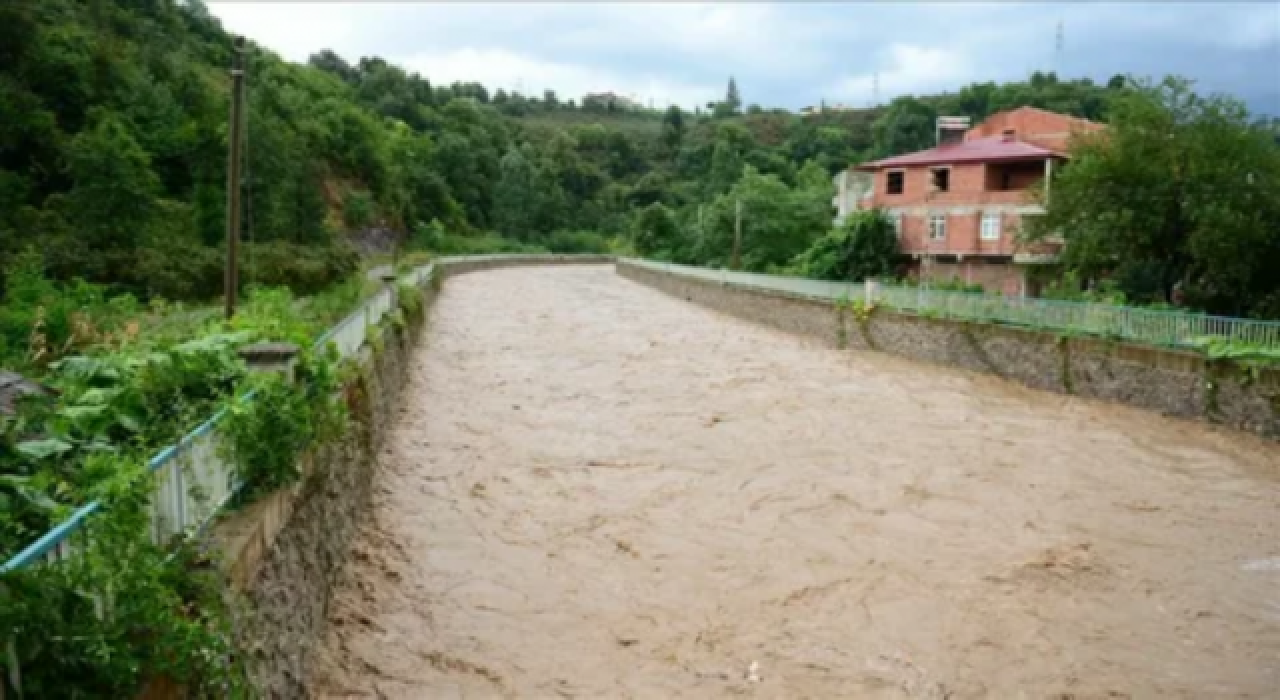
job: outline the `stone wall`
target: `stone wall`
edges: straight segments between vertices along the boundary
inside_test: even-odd
[[[849,311],[840,312],[833,303],[805,299],[781,292],[750,289],[645,268],[618,261],[617,273],[671,295],[742,318],[815,339],[830,346],[887,352],[916,360],[993,374],[1039,389],[1120,402],[1179,417],[1209,421],[1280,439],[1280,369],[1250,369],[1225,361],[1211,361],[1196,353],[1085,337],[1064,337],[1052,333],[986,323],[935,319],[880,309],[861,322]]]
[[[267,495],[223,522],[215,533],[227,558],[232,587],[244,594],[246,604],[238,613],[239,642],[252,677],[262,697],[293,698],[304,696],[308,663],[314,646],[323,643],[330,593],[342,571],[348,550],[367,509],[378,452],[397,408],[416,336],[422,326],[425,309],[400,329],[386,323],[376,352],[367,346],[362,353],[360,377],[343,389],[350,417],[345,435],[306,454],[302,460],[303,479],[296,486]]]

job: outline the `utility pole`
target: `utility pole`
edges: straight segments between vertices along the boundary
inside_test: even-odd
[[[240,232],[241,165],[242,119],[244,80],[243,56],[244,52],[244,37],[237,37],[234,42],[233,53],[231,108],[228,143],[227,204],[227,230],[226,237],[227,255],[224,280],[225,310],[226,319],[230,320],[235,314],[238,286],[238,247]]]
[[[1065,37],[1064,26],[1063,20],[1059,19],[1056,29],[1055,42],[1054,71],[1058,78],[1062,79]]]
[[[735,221],[734,238],[730,264],[730,269],[737,271],[740,267],[741,240],[742,208],[742,203],[740,199],[735,199]]]

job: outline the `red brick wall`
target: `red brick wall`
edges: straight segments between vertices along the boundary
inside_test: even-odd
[[[881,170],[874,174],[873,205],[885,208],[931,204],[959,203],[963,204],[980,203],[985,194],[1005,195],[1009,193],[989,193],[985,191],[986,177],[986,165],[979,163],[950,165],[949,192],[929,192],[931,166],[914,166],[903,169]],[[902,195],[888,195],[888,173],[902,171],[905,176],[905,189]],[[999,197],[997,201],[1021,201],[1021,195],[1012,199],[1007,196]]]
[[[966,132],[964,140],[970,140],[1001,135],[1006,129],[1013,129],[1017,139],[1057,151],[1066,151],[1071,133],[1076,132],[1091,132],[1105,129],[1104,125],[1078,118],[1046,111],[1030,107],[1024,107],[995,114]]]
[[[999,240],[981,240],[981,212],[969,214],[947,214],[947,228],[945,241],[934,241],[929,239],[928,221],[930,215],[906,215],[902,217],[901,249],[906,253],[962,254],[1011,255],[1022,249],[1016,241],[1022,218],[1017,213],[1000,212],[1001,222]]]

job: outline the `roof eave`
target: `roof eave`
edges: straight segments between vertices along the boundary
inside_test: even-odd
[[[874,172],[880,169],[962,164],[1001,163],[1024,161],[1039,161],[1048,158],[1055,158],[1068,159],[1065,154],[1054,152],[1050,152],[1043,154],[1027,154],[974,158],[948,159],[934,159],[903,163],[884,161],[878,161],[861,164],[853,167],[857,170]]]

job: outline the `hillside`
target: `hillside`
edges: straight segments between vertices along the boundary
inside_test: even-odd
[[[696,264],[723,264],[729,256],[734,200],[760,201],[747,217],[762,248],[749,258],[760,270],[786,265],[830,228],[831,175],[849,164],[932,146],[937,115],[962,115],[977,119],[1025,104],[1105,122],[1112,104],[1133,87],[1119,75],[1104,85],[1036,73],[1024,82],[972,84],[950,94],[898,98],[880,107],[806,115],[746,105],[732,79],[724,99],[691,113],[680,109],[620,111],[599,103],[489,91],[474,82],[438,85],[374,56],[351,62],[329,51],[318,52],[303,66],[253,44],[248,53],[247,159],[244,178],[246,254],[272,263],[257,269],[256,283],[321,286],[351,270],[347,240],[352,232],[391,230],[407,245],[462,252],[520,246],[601,250],[607,241]],[[87,3],[76,0],[11,0],[0,7],[0,269],[27,247],[40,251],[50,274],[60,278],[82,277],[145,296],[204,299],[220,293],[224,218],[228,92],[232,39],[199,0],[143,0]]]

